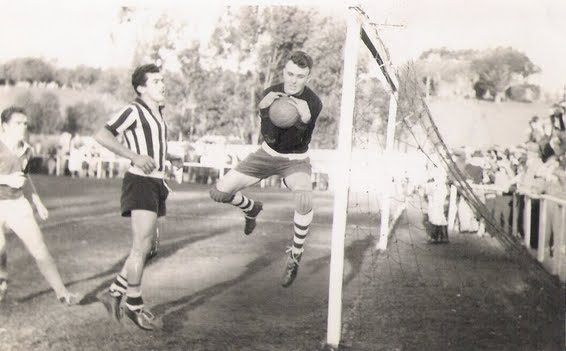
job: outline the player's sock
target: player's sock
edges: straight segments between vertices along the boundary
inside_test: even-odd
[[[111,295],[115,297],[121,296],[121,295],[125,294],[128,287],[128,284],[126,278],[119,274],[111,285],[109,289]]]
[[[309,229],[311,223],[313,218],[313,210],[306,214],[301,214],[295,210],[294,219],[294,233],[292,251],[293,255],[300,255],[303,251],[303,246],[307,236]]]
[[[243,210],[246,215],[248,215],[251,210],[253,209],[254,205],[254,200],[248,198],[240,192],[237,192],[233,197],[230,203],[235,206],[238,207]],[[251,216],[254,217],[256,216]]]
[[[133,311],[138,311],[143,309],[144,305],[144,304],[141,291],[141,286],[139,285],[130,285],[127,290],[126,295],[126,301],[125,301],[127,308]]]

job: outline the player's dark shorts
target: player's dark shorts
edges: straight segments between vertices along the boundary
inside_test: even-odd
[[[298,160],[293,160],[283,157],[273,156],[267,153],[261,146],[258,150],[249,155],[235,167],[235,170],[241,173],[261,179],[267,178],[274,175],[278,175],[284,178],[292,174],[299,173],[305,173],[311,176],[312,170],[310,158]]]
[[[166,216],[166,199],[169,192],[164,183],[163,179],[140,176],[126,171],[122,184],[121,205],[121,213],[123,217],[131,217],[131,210],[147,210],[157,213],[158,217]]]

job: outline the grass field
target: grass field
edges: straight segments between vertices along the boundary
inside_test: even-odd
[[[158,257],[147,269],[144,280],[144,294],[146,302],[163,321],[163,330],[152,333],[142,332],[126,321],[123,326],[112,324],[103,307],[94,296],[107,287],[125,260],[130,245],[128,221],[117,216],[120,180],[98,180],[46,177],[36,176],[34,181],[50,211],[50,217],[42,226],[49,247],[68,286],[84,296],[81,305],[69,308],[59,305],[46,283],[41,277],[33,260],[14,235],[8,235],[11,280],[7,301],[0,308],[0,350],[313,350],[320,347],[325,338],[325,331],[331,223],[332,197],[327,193],[316,193],[317,212],[308,241],[308,250],[303,260],[304,265],[294,285],[287,290],[280,287],[279,278],[283,271],[284,252],[292,237],[292,198],[290,193],[277,190],[251,189],[251,193],[266,204],[256,231],[249,238],[243,235],[243,217],[236,209],[212,202],[205,186],[177,185],[168,202],[168,215]],[[346,273],[350,282],[358,272],[365,248],[354,243],[370,234],[367,230],[348,242],[356,249],[347,251]],[[378,221],[374,213],[353,213],[353,220],[360,229]]]
[[[284,251],[292,236],[292,195],[284,190],[252,188],[247,193],[265,204],[255,232],[249,238],[242,234],[243,218],[237,209],[210,201],[206,186],[187,184],[172,184],[175,191],[168,201],[168,216],[158,257],[147,267],[143,284],[145,302],[162,321],[162,330],[143,332],[127,320],[118,325],[111,320],[96,295],[108,286],[124,262],[129,249],[129,222],[117,215],[120,179],[105,180],[34,176],[35,182],[50,212],[50,218],[41,224],[50,250],[55,257],[65,282],[73,290],[84,296],[80,305],[69,308],[59,304],[38,271],[32,258],[14,235],[8,235],[10,283],[7,301],[0,305],[0,351],[69,350],[315,351],[325,349],[333,198],[329,192],[315,192],[316,211],[297,280],[288,290],[279,286],[284,260]],[[341,351],[501,350],[556,351],[564,344],[564,291],[560,284],[547,284],[538,271],[530,270],[508,255],[494,238],[452,234],[450,245],[427,245],[422,226],[422,205],[415,198],[401,219],[385,252],[374,251],[379,225],[376,200],[364,193],[351,193],[346,234]]]
[[[459,99],[430,99],[427,103],[431,111],[434,120],[437,125],[442,136],[447,144],[452,147],[469,146],[476,148],[484,148],[494,145],[509,146],[521,145],[525,142],[529,119],[534,116],[545,117],[549,116],[550,104],[541,102],[529,103],[509,102],[495,103],[486,101]]]

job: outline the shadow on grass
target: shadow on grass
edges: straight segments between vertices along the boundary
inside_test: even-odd
[[[267,267],[280,258],[272,254],[266,254],[255,259],[247,265],[245,271],[237,277],[214,285],[190,295],[176,300],[157,305],[151,309],[158,315],[162,315],[163,325],[163,330],[167,332],[172,332],[180,329],[186,320],[186,311],[190,310],[202,305],[211,299],[232,287],[249,279],[254,275]]]
[[[373,235],[369,234],[364,238],[353,241],[345,248],[344,255],[345,260],[348,261],[352,269],[344,278],[343,284],[345,285],[349,284],[361,271],[364,258],[368,249],[373,249],[375,240]],[[326,255],[308,263],[311,273],[319,272],[321,270],[329,266],[330,262],[330,255]]]
[[[104,271],[85,278],[64,283],[68,287],[81,283],[109,276],[109,277],[85,294],[78,305],[88,305],[98,301],[96,296],[113,282],[115,275],[119,273],[129,255],[125,255],[108,269]],[[180,239],[170,242],[161,245],[157,256],[146,263],[147,267],[160,260],[165,259],[173,255],[179,250],[193,243],[220,235],[227,234],[226,230],[220,229],[214,232],[201,235],[192,236],[184,239]],[[23,303],[44,295],[50,293],[51,289],[38,291],[18,299],[18,303]]]

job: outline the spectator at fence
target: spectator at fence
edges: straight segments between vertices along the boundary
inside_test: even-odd
[[[512,168],[510,160],[501,158],[503,159],[498,160],[496,164],[497,169],[494,176],[494,185],[501,189],[505,193],[509,192],[512,186],[516,181],[515,173]]]
[[[527,154],[524,172],[521,176],[518,185],[518,190],[520,193],[535,194],[535,195],[544,193],[545,183],[544,179],[540,177],[541,172],[539,171],[543,166],[540,149],[536,143],[528,143],[526,148]],[[530,231],[531,235],[530,244],[531,248],[538,248],[539,210],[540,201],[534,197],[531,201],[531,220]],[[523,211],[522,207],[519,211]]]
[[[57,168],[58,148],[56,145],[52,145],[48,148],[47,155],[47,169],[48,175],[53,175],[57,174]]]
[[[558,104],[554,104],[551,111],[550,120],[551,118],[551,123],[554,129],[560,131],[566,131],[565,111],[564,107]]]
[[[448,224],[445,211],[445,207],[448,194],[447,181],[447,177],[444,169],[439,166],[433,168],[431,177],[425,186],[425,192],[427,203],[427,213],[429,242],[434,243],[449,243],[447,226]]]
[[[482,154],[478,152],[472,152],[471,150],[467,149],[462,163],[464,168],[462,172],[466,180],[470,184],[482,184],[484,177],[484,170],[481,165],[484,163],[482,157],[481,159]],[[479,229],[479,222],[475,215],[473,210],[470,206],[465,198],[462,195],[458,201],[457,208],[459,228],[459,232],[477,232]],[[477,194],[477,190],[475,194],[483,198],[483,194]]]
[[[541,119],[537,116],[533,116],[530,120],[527,132],[527,142],[539,144],[546,137],[545,133]]]
[[[83,158],[80,149],[82,145],[79,136],[76,135],[72,137],[70,142],[69,151],[68,169],[72,177],[76,177],[79,176],[82,170],[82,160]]]

